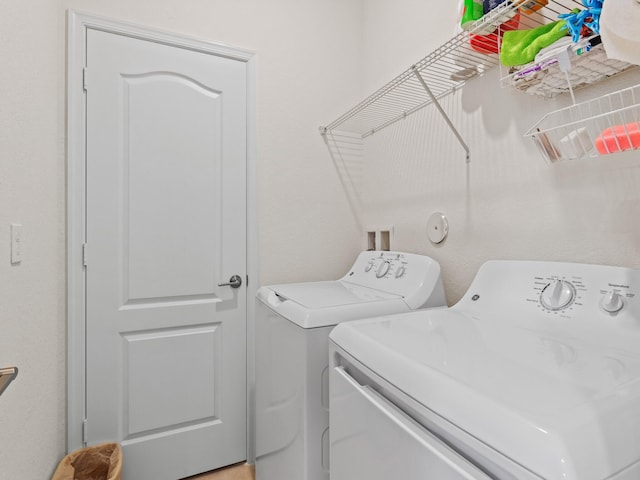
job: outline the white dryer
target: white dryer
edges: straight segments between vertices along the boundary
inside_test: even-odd
[[[384,480],[399,478],[534,480],[638,480],[640,474],[640,270],[570,263],[491,261],[482,266],[464,298],[452,308],[390,316],[338,325],[331,335],[331,480]]]
[[[257,294],[256,317],[256,480],[327,480],[329,476],[329,414],[328,335],[336,324],[357,319],[410,311],[421,308],[446,307],[446,303],[439,265],[436,261],[426,256],[397,252],[366,251],[360,254],[347,274],[340,280],[267,286],[260,288]]]

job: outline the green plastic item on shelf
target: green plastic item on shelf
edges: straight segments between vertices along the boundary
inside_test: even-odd
[[[510,66],[524,65],[533,61],[540,50],[552,44],[559,39],[569,34],[564,19],[532,29],[526,30],[518,30],[506,31],[503,36],[500,54],[500,60],[503,65]]]

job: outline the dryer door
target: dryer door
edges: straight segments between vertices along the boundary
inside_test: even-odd
[[[404,478],[432,478],[440,480],[491,480],[488,476],[440,441],[391,403],[369,387],[361,385],[341,367],[334,367],[331,372],[330,439],[331,480],[351,480],[355,478],[365,478],[369,480],[386,480],[400,476]]]

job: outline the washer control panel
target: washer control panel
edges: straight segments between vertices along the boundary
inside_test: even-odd
[[[403,277],[412,262],[412,260],[407,253],[383,252],[371,252],[372,253],[363,269],[365,273],[371,272],[377,278],[381,278],[385,277],[398,279]],[[420,268],[419,265],[415,268]]]
[[[427,256],[409,253],[389,251],[365,251],[360,253],[350,270],[341,280],[402,296],[412,308],[421,308],[425,301],[438,298],[437,304],[429,304],[429,306],[446,306],[444,291],[438,262]]]

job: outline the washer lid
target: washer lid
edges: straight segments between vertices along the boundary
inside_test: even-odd
[[[317,309],[389,300],[402,298],[401,296],[343,281],[323,281],[305,283],[274,285],[267,287],[275,292],[281,298],[293,301],[309,309]]]
[[[420,403],[542,478],[570,480],[602,480],[622,470],[640,459],[640,357],[636,339],[606,334],[606,329],[576,338],[575,332],[516,326],[516,319],[482,318],[453,309],[422,311],[338,325],[331,335],[332,341],[373,371]]]
[[[257,293],[257,298],[272,310],[303,328],[314,328],[335,325],[344,321],[373,317],[409,311],[409,307],[400,295],[393,294],[354,284],[341,280],[339,281],[329,281],[276,285],[260,288]]]

